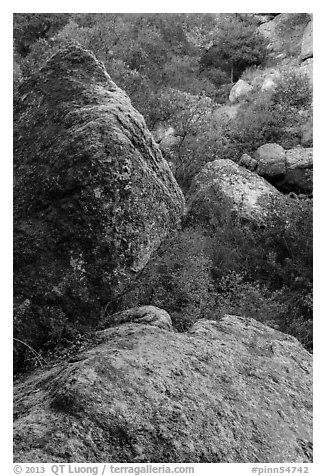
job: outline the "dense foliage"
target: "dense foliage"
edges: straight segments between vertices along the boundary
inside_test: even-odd
[[[104,64],[111,77],[130,97],[133,105],[143,114],[149,128],[157,138],[181,188],[186,194],[193,178],[204,164],[217,158],[228,158],[237,161],[244,152],[251,153],[266,142],[276,142],[286,148],[299,145],[302,127],[312,115],[312,89],[307,76],[291,63],[280,66],[281,73],[275,80],[275,88],[266,93],[261,87],[270,62],[265,41],[258,33],[251,15],[240,14],[14,14],[14,92],[27,77],[45,64],[46,60],[63,46],[75,41],[92,51]],[[182,332],[200,317],[217,318],[227,312],[252,317],[296,336],[307,348],[312,349],[312,201],[290,199],[289,216],[271,218],[262,229],[257,230],[239,222],[232,213],[230,203],[221,203],[220,216],[211,216],[210,210],[200,210],[184,222],[181,229],[163,246],[143,272],[136,287],[120,298],[117,309],[149,304],[164,308],[171,314],[175,327]],[[28,299],[15,307],[15,321],[18,326],[26,326],[26,336],[42,326],[44,341],[53,346],[73,338],[82,328],[68,324],[60,312],[52,309],[47,316],[31,314],[29,320],[21,318],[30,312]],[[233,110],[228,101],[231,86],[241,77],[253,85],[252,93]],[[159,130],[172,131],[168,141],[159,136]]]
[[[242,72],[249,66],[261,64],[267,58],[267,43],[265,39],[257,30],[257,25],[250,16],[238,15],[230,15],[222,15],[218,22],[217,33],[214,39],[214,44],[203,57],[201,61],[202,65],[214,68],[222,72],[227,73],[230,79],[231,83],[238,80]]]
[[[188,329],[191,324],[199,318],[217,318],[227,313],[255,318],[265,323],[297,337],[308,349],[312,349],[312,205],[310,198],[301,200],[288,198],[287,216],[274,215],[270,217],[263,228],[258,228],[242,222],[232,211],[232,205],[226,200],[221,201],[220,214],[212,213],[210,208],[206,205],[196,209],[186,219],[182,232],[165,244],[158,255],[144,271],[136,289],[127,295],[120,304],[124,307],[149,304],[160,306],[170,313],[176,327],[180,330]]]

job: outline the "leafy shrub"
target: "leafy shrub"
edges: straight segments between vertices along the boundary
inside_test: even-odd
[[[265,285],[258,282],[250,282],[246,281],[245,275],[232,272],[222,277],[218,284],[219,291],[218,300],[218,313],[222,316],[227,313],[255,319],[275,328],[279,328],[279,322],[287,309],[286,305],[283,301],[283,292],[278,290],[272,291]]]
[[[125,295],[119,307],[125,308],[149,304],[163,308],[170,313],[174,325],[178,331],[185,331],[198,319],[210,316],[213,310],[215,298],[211,272],[211,262],[206,250],[207,238],[201,228],[186,228],[174,237],[163,246],[159,253],[146,268],[138,281],[136,289]]]
[[[287,199],[286,213],[279,214],[277,210],[267,220],[261,228],[243,222],[232,212],[232,204],[226,199],[221,198],[219,212],[207,202],[201,202],[188,218],[188,223],[206,228],[206,250],[211,262],[211,275],[213,280],[217,306],[215,315],[220,316],[227,312],[252,317],[295,336],[310,350],[312,345],[312,283],[313,279],[312,266],[312,203],[311,199],[299,200]]]
[[[290,69],[283,72],[277,82],[276,88],[272,96],[273,103],[281,105],[286,110],[290,108],[304,109],[310,106],[312,101],[312,88],[307,74],[296,69]]]

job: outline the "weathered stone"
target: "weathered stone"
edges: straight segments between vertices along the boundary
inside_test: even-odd
[[[240,218],[259,223],[264,220],[270,213],[274,213],[277,209],[281,214],[284,204],[284,196],[263,178],[236,164],[232,161],[228,159],[218,159],[208,163],[194,179],[188,193],[187,204],[188,212],[195,210],[203,205],[210,208],[214,216],[215,210],[218,217],[224,201],[227,201]]]
[[[134,308],[119,312],[112,315],[108,316],[107,321],[107,325],[114,326],[130,322],[135,322],[143,324],[147,324],[155,326],[169,330],[172,330],[172,322],[169,314],[165,311],[157,307],[148,305]]]
[[[54,55],[43,68],[20,86],[15,112],[14,137],[14,160],[16,176],[15,193],[15,293],[18,304],[29,298],[32,303],[27,328],[31,328],[30,343],[40,339],[42,322],[63,322],[65,318],[91,320],[98,317],[100,308],[106,303],[114,303],[116,298],[143,268],[171,229],[175,228],[183,213],[184,197],[141,115],[133,108],[127,95],[112,82],[104,67],[93,54],[77,46],[70,46]]]
[[[269,43],[268,47],[272,55],[277,58],[280,59],[293,56],[300,56],[303,35],[306,27],[310,20],[309,14],[303,13],[281,13],[272,20],[261,24],[258,28],[259,32],[267,39]]]
[[[269,143],[265,144],[258,148],[255,154],[255,158],[258,162],[257,173],[262,176],[269,180],[284,176],[286,172],[285,157],[285,150],[279,145],[275,143]]]
[[[306,27],[304,33],[302,41],[301,52],[300,60],[304,61],[309,58],[313,58],[313,21],[310,21]]]
[[[310,194],[313,190],[313,148],[305,148],[297,147],[299,148],[291,149],[286,151],[286,164],[287,172],[283,182],[282,181],[282,186],[285,190]]]
[[[250,84],[245,81],[240,79],[232,88],[230,92],[229,99],[231,103],[237,102],[238,101],[246,97],[253,88]]]
[[[118,461],[123,463],[174,462],[191,463],[304,463],[312,461],[312,357],[296,339],[250,319],[227,315],[220,321],[198,321],[189,333],[175,333],[146,324],[131,323],[108,329],[99,334],[102,341],[98,346],[48,370],[34,373],[14,386],[14,460],[21,463],[53,463]]]
[[[239,165],[243,166],[248,169],[248,170],[253,171],[257,168],[258,163],[256,159],[253,158],[247,154],[243,154],[240,159],[239,161]]]
[[[263,145],[255,152],[255,157],[259,163],[255,171],[271,183],[278,189],[283,192],[287,192],[304,193],[308,194],[312,193],[313,183],[313,155],[312,148],[306,148],[298,147],[287,150],[277,144],[272,143]]]

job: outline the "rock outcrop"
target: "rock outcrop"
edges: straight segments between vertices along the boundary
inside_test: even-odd
[[[313,149],[308,147],[307,148],[299,147],[287,150],[275,143],[268,143],[258,148],[253,158],[247,154],[243,154],[239,161],[239,164],[249,170],[255,172],[264,178],[282,192],[291,192],[307,194],[311,194],[313,190]],[[312,142],[312,123],[309,129],[303,132],[303,138],[308,143]]]
[[[240,79],[237,82],[232,88],[229,95],[229,99],[231,103],[235,103],[246,97],[250,92],[253,88],[250,84],[245,81]]]
[[[285,150],[280,145],[273,143],[265,144],[258,148],[255,154],[255,158],[257,162],[257,173],[262,176],[271,180],[274,180],[280,177],[284,177],[286,173],[286,169],[285,158],[286,157]]]
[[[302,41],[301,50],[301,54],[300,59],[303,61],[313,57],[313,21],[310,21],[306,27],[304,33]]]
[[[55,462],[100,462],[115,461],[133,463],[159,462],[186,463],[207,462],[238,463],[300,463],[312,461],[312,357],[296,339],[250,319],[226,315],[221,321],[199,320],[188,333],[179,334],[151,325],[131,322],[100,332],[101,343],[95,347],[47,370],[35,372],[14,386],[14,460],[20,462],[46,463]]]
[[[260,32],[269,42],[268,47],[272,55],[276,58],[281,59],[287,57],[295,56],[299,57],[301,53],[302,42],[306,27],[310,21],[310,16],[306,13],[282,13],[274,17],[271,21],[262,23],[258,28]]]
[[[14,136],[14,160],[16,179],[14,195],[15,210],[15,291],[19,323],[24,329],[24,339],[36,346],[46,322],[56,327],[67,319],[87,320],[99,315],[100,306],[113,301],[143,268],[169,231],[175,228],[183,213],[184,197],[141,115],[133,108],[127,95],[112,82],[104,67],[93,54],[77,46],[69,46],[52,57],[42,69],[21,85],[15,107]],[[27,314],[25,319],[21,305]]]
[[[242,219],[257,223],[264,221],[270,214],[278,211],[281,213],[284,206],[284,198],[280,192],[269,183],[265,179],[228,159],[219,159],[208,163],[194,179],[188,193],[187,206],[189,213],[198,210],[200,214],[202,207],[208,207],[213,215],[219,216],[221,208],[224,202],[228,203],[234,212]]]
[[[298,192],[310,194],[313,190],[313,148],[301,148],[301,147],[286,151],[286,175],[282,183],[282,187],[289,192],[293,190]]]
[[[148,324],[156,326],[168,330],[172,330],[172,323],[170,315],[165,311],[155,306],[147,305],[148,306],[143,306],[129,309],[116,313],[112,315],[108,316],[107,322],[104,320],[103,326],[107,325],[111,326],[115,326],[123,324],[130,322],[136,322],[142,324]]]

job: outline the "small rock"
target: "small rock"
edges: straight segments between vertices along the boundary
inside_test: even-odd
[[[247,154],[243,154],[240,159],[239,161],[239,165],[243,166],[248,169],[248,170],[253,171],[256,169],[258,163],[256,159],[253,158]]]
[[[172,322],[170,316],[166,311],[154,306],[148,305],[149,306],[144,306],[132,308],[109,316],[108,320],[109,324],[114,326],[129,322],[136,322],[136,323],[153,325],[163,329],[171,330],[173,329]]]
[[[240,79],[232,88],[229,97],[230,102],[232,103],[237,102],[247,96],[253,88],[250,84],[245,81]]]

